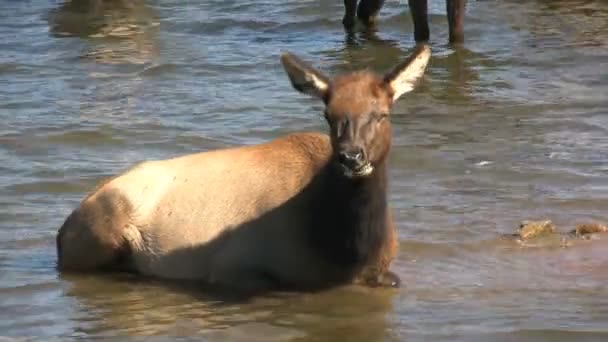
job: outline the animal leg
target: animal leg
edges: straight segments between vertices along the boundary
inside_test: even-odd
[[[427,0],[408,0],[408,2],[414,24],[414,35],[416,43],[428,41],[430,37],[427,12]]]
[[[345,14],[342,21],[344,26],[347,30],[351,30],[354,28],[355,24],[355,19],[357,3],[357,0],[344,0],[345,12]]]
[[[247,297],[254,296],[274,291],[284,290],[288,287],[284,285],[278,279],[268,272],[247,268],[238,270],[223,270],[211,279],[208,284],[213,291],[229,294],[241,297]]]
[[[460,43],[464,42],[464,16],[467,0],[446,0],[446,4],[448,20],[449,28],[449,41],[451,44],[456,43]]]
[[[376,16],[384,5],[385,0],[361,0],[358,6],[357,11],[357,16],[365,25],[369,27],[374,25],[376,20]]]

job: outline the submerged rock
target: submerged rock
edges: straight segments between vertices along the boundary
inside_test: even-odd
[[[608,232],[608,226],[603,224],[597,223],[588,223],[579,225],[572,231],[569,233],[579,236],[589,236],[590,234],[594,234]]]
[[[542,220],[528,220],[522,221],[516,232],[505,236],[514,240],[520,245],[528,247],[569,247],[577,240],[590,240],[598,235],[596,234],[608,232],[608,226],[600,223],[586,223],[578,225],[572,230],[564,232],[559,232],[552,221],[548,219]]]

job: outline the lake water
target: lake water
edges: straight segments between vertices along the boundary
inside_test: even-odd
[[[608,237],[567,248],[519,248],[496,237],[513,231],[523,219],[549,218],[566,231],[578,222],[608,219],[608,1],[511,0],[469,1],[465,26],[465,46],[454,50],[448,44],[444,1],[430,1],[431,35],[434,56],[420,87],[397,102],[394,112],[394,147],[391,158],[391,195],[402,247],[393,268],[402,278],[404,287],[395,291],[349,287],[312,295],[268,296],[245,303],[219,302],[195,290],[115,276],[60,276],[55,269],[55,234],[65,218],[97,182],[141,160],[162,158],[220,147],[262,142],[298,130],[326,130],[319,102],[293,91],[279,63],[280,51],[291,50],[331,74],[366,67],[383,72],[406,56],[413,46],[413,27],[406,1],[388,0],[381,14],[378,33],[346,36],[342,27],[343,1],[297,0],[130,1],[128,5],[80,0],[71,5],[46,0],[18,1],[0,0],[0,309],[0,336],[77,337],[164,335],[231,341],[605,341],[608,337]]]

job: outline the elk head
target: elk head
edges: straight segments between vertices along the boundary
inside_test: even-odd
[[[322,99],[325,104],[325,117],[330,127],[330,136],[334,154],[332,159],[342,170],[345,176],[351,178],[365,178],[373,174],[376,167],[384,163],[391,147],[391,135],[390,114],[392,106],[399,97],[413,89],[417,79],[423,75],[432,52],[427,44],[419,44],[407,59],[382,76],[366,70],[340,75],[332,79],[291,53],[282,53],[281,61],[293,87],[300,92]]]

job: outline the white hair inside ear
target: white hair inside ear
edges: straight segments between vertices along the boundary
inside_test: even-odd
[[[281,62],[288,76],[293,87],[299,91],[319,98],[324,99],[329,89],[330,81],[322,72],[312,67],[312,66],[295,55],[287,52],[281,55]]]
[[[386,74],[385,81],[387,85],[393,93],[393,101],[395,101],[404,94],[413,90],[417,81],[424,73],[431,56],[431,50],[429,45],[423,43],[418,45],[409,57]]]

